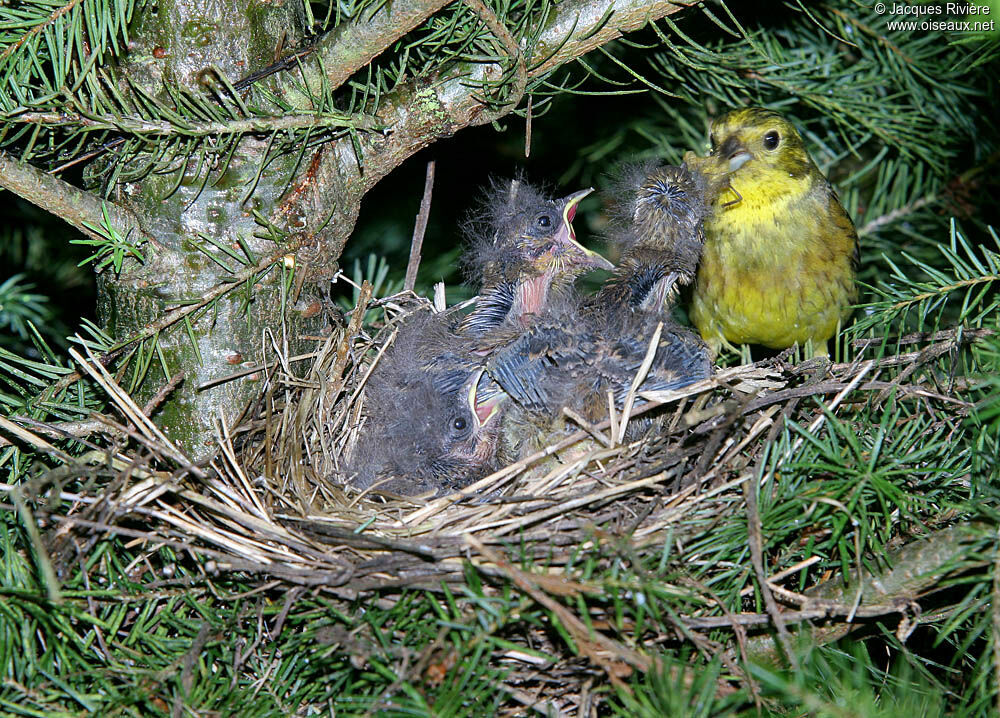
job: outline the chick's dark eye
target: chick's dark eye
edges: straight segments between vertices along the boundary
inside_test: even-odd
[[[460,432],[465,430],[468,424],[464,417],[455,417],[452,422],[453,429]]]
[[[765,134],[763,141],[765,149],[770,150],[774,150],[778,145],[780,141],[780,137],[778,131],[772,130]]]
[[[552,218],[547,214],[541,214],[536,219],[536,226],[542,229],[549,229],[552,225]]]

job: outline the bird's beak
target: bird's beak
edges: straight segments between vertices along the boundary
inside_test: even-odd
[[[469,407],[476,418],[480,429],[493,419],[499,412],[503,401],[507,398],[507,394],[485,373],[485,369],[480,369],[472,375],[469,387],[468,396]]]
[[[701,176],[705,183],[704,195],[706,203],[713,204],[726,192],[731,192],[736,199],[729,202],[722,203],[721,207],[727,207],[739,202],[743,199],[731,184],[731,174],[752,157],[747,151],[737,144],[736,140],[731,140],[714,152],[705,157],[699,157],[689,150],[684,156],[683,161],[685,168]],[[728,150],[730,155],[724,154]]]
[[[570,226],[575,217],[579,202],[595,190],[591,187],[569,195],[563,199],[564,204],[563,215],[564,223]]]
[[[732,135],[720,144],[714,153],[722,163],[728,163],[728,171],[731,173],[741,168],[752,156],[737,135]]]
[[[576,236],[572,224],[580,201],[594,191],[593,188],[587,188],[563,198],[562,224],[557,233],[555,239],[558,244],[574,249],[582,255],[579,261],[579,265],[608,270],[614,269],[614,265],[601,255],[580,245],[576,240]]]
[[[729,171],[734,172],[744,165],[751,157],[750,153],[745,150],[729,155]]]

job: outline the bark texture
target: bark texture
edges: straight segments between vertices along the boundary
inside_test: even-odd
[[[174,307],[197,302],[219,284],[233,281],[230,269],[241,266],[213,245],[210,239],[242,255],[241,240],[259,257],[282,251],[271,240],[255,236],[260,230],[252,215],[254,209],[267,214],[275,206],[295,167],[295,156],[279,157],[262,171],[251,198],[241,202],[267,150],[267,141],[245,136],[225,169],[192,161],[177,169],[184,174],[178,186],[176,174],[150,174],[137,181],[117,184],[110,194],[115,203],[140,218],[144,228],[159,244],[142,265],[131,261],[120,275],[105,270],[99,278],[99,320],[114,338],[136,335]],[[207,454],[214,442],[216,419],[231,422],[257,387],[261,373],[200,388],[262,361],[269,338],[288,339],[293,353],[304,349],[297,337],[319,331],[315,297],[307,293],[288,297],[283,263],[276,264],[265,276],[221,296],[182,325],[159,334],[158,341],[170,373],[185,370],[185,380],[156,418],[170,436],[195,457]],[[277,46],[300,43],[305,29],[300,1],[249,3],[244,0],[162,0],[138,17],[129,51],[120,67],[121,77],[153,97],[163,97],[167,86],[200,93],[217,80],[216,73],[235,79],[272,62]],[[164,381],[155,361],[144,379],[134,387],[143,401]],[[122,81],[119,89],[126,93],[131,88]]]

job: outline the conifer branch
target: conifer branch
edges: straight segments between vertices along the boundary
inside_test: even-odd
[[[365,10],[355,21],[343,23],[324,35],[311,50],[319,62],[319,66],[302,64],[304,77],[300,78],[294,74],[284,73],[276,74],[270,85],[278,93],[303,106],[312,104],[304,97],[296,98],[302,91],[296,87],[304,79],[309,96],[321,96],[324,81],[331,91],[340,87],[354,74],[401,37],[422,23],[448,4],[451,0],[391,0],[384,3],[375,3],[372,10]]]
[[[64,5],[60,6],[53,10],[47,19],[43,22],[34,25],[20,37],[15,41],[10,43],[0,54],[0,62],[4,61],[11,55],[18,51],[22,45],[37,35],[43,33],[54,24],[60,21],[69,13],[77,7],[84,0],[70,0]]]
[[[155,239],[142,228],[138,219],[134,214],[122,207],[83,190],[23,162],[19,162],[6,153],[0,151],[0,186],[61,218],[85,235],[101,241],[105,238],[86,225],[98,226],[106,212],[115,229],[124,236],[131,230],[137,233],[141,239],[155,246],[159,246]]]
[[[363,134],[341,140],[319,151],[301,180],[279,208],[274,221],[310,234],[319,233],[321,221],[329,228],[323,255],[334,259],[339,256],[356,219],[357,207],[333,206],[345,197],[356,197],[357,203],[379,180],[419,150],[466,127],[497,121],[516,107],[509,103],[493,113],[480,97],[483,86],[501,82],[505,69],[498,63],[456,63],[440,72],[436,79],[408,82],[384,97],[375,117],[386,129],[383,134]],[[572,0],[554,8],[525,61],[529,79],[543,76],[557,67],[654,20],[677,12],[684,7],[664,0]]]
[[[967,523],[945,528],[906,545],[887,556],[888,567],[879,571],[865,570],[853,572],[848,584],[841,580],[830,580],[805,592],[806,602],[801,608],[804,612],[823,611],[829,616],[841,614],[849,608],[848,618],[873,614],[877,616],[892,612],[904,613],[918,606],[917,599],[925,593],[939,589],[942,579],[956,571],[970,568],[978,562],[974,552],[978,541],[988,534],[989,528],[983,523]],[[749,650],[755,661],[776,666],[780,661],[777,646],[771,636],[765,635],[750,639]],[[813,630],[812,637],[819,644],[831,643],[849,633],[857,625],[849,620]]]
[[[372,118],[363,114],[354,115],[332,112],[303,112],[269,116],[255,116],[204,121],[191,121],[180,124],[176,121],[146,119],[138,116],[101,115],[85,116],[73,113],[41,112],[31,112],[14,116],[5,120],[12,124],[28,124],[55,127],[85,128],[92,131],[113,130],[135,135],[153,137],[215,137],[240,134],[267,134],[284,131],[305,129],[324,130],[339,130],[347,128],[356,130],[377,131],[381,128]]]

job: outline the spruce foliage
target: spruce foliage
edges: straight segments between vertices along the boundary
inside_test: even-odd
[[[183,470],[159,445],[119,432],[81,430],[97,411],[123,424],[106,392],[67,352],[106,357],[115,380],[128,391],[175,373],[160,342],[163,332],[189,333],[214,310],[212,302],[131,338],[110,336],[64,298],[81,281],[77,262],[113,274],[157,250],[141,233],[120,233],[111,214],[92,215],[68,251],[66,232],[19,205],[0,237],[0,599],[0,713],[34,715],[476,715],[513,714],[861,716],[994,716],[1000,704],[1000,502],[1000,238],[996,232],[999,34],[887,30],[889,17],[857,2],[701,2],[556,67],[559,48],[541,42],[558,5],[542,0],[472,1],[441,6],[333,89],[317,48],[339,30],[381,11],[383,2],[305,3],[311,36],[272,75],[239,78],[209,72],[202,93],[165,84],[158,94],[132,83],[116,61],[127,57],[132,23],[157,8],[150,0],[74,0],[0,4],[0,160],[46,170],[107,200],[124,182],[168,176],[168,192],[191,180],[190,167],[212,167],[196,181],[217,183],[247,137],[265,143],[257,179],[279,158],[296,157],[295,170],[321,145],[347,140],[363,164],[368,140],[384,130],[379,112],[443,73],[497,63],[496,76],[470,80],[494,127],[438,142],[443,157],[478,148],[477,162],[439,180],[417,293],[430,295],[435,281],[455,282],[456,226],[473,200],[467,189],[523,153],[527,120],[532,126],[530,169],[562,185],[604,184],[611,164],[641,156],[679,162],[685,150],[705,151],[708,119],[730,107],[748,103],[773,108],[792,118],[854,218],[861,238],[862,304],[841,338],[838,361],[872,365],[851,393],[804,391],[732,465],[744,483],[682,517],[655,546],[635,540],[618,521],[590,526],[592,541],[552,573],[573,584],[543,601],[514,573],[465,563],[462,582],[351,591],[301,585],[249,569],[219,569],[226,558],[177,527],[156,543],[143,532],[166,504],[117,524],[113,505],[102,508],[80,534],[70,531],[73,517],[99,489],[144,481],[147,465]],[[366,207],[341,262],[359,290],[344,290],[340,312],[354,308],[366,279],[381,298],[400,289],[419,185],[390,177],[369,193]],[[205,235],[191,240],[241,293],[249,315],[256,280],[275,271],[290,297],[298,278],[245,241],[224,245]],[[567,621],[567,613],[650,661],[644,669],[614,656],[603,664]],[[790,612],[820,584],[829,609],[777,628],[768,602],[773,592]],[[550,574],[514,535],[501,545],[513,568],[528,575]],[[847,617],[842,608],[861,605],[859,589],[880,582],[892,607]],[[289,234],[258,213],[255,238],[279,247]],[[599,232],[603,217],[597,200],[587,203],[577,226]],[[792,370],[788,391],[820,381],[807,367]],[[764,589],[752,556],[758,540],[770,586]],[[367,311],[363,330],[375,333],[386,313]],[[54,548],[61,528],[74,538],[58,558]],[[422,178],[423,167],[410,161],[401,176]],[[735,614],[762,616],[760,623],[740,625]],[[252,199],[256,181],[238,190]]]

